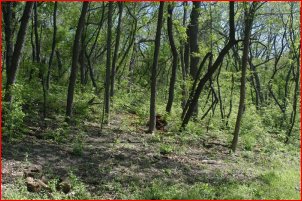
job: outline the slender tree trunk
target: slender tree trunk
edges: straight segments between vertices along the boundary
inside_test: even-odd
[[[106,73],[104,87],[105,85],[105,92],[104,96],[105,102],[105,108],[104,110],[105,114],[104,121],[107,125],[109,123],[110,105],[110,79],[111,57],[111,45],[112,29],[111,31],[112,25],[112,20],[113,6],[113,2],[109,2],[108,14],[107,35],[107,50],[106,69]]]
[[[182,74],[182,105],[181,103],[183,110],[186,104],[187,94],[186,83],[187,69],[186,65],[189,63],[186,64],[185,61],[185,49],[187,45],[187,42],[182,42],[182,43],[180,51],[181,60]],[[186,5],[187,7],[187,2],[183,2],[184,13],[183,16],[183,24],[182,24],[184,28],[186,26],[187,10]]]
[[[55,52],[56,52],[56,56],[58,64],[58,77],[61,78],[63,71],[62,73],[63,67],[62,61],[61,58],[60,53],[57,49]]]
[[[72,64],[71,68],[71,72],[69,82],[67,98],[66,115],[69,119],[72,115],[72,109],[74,93],[75,86],[76,82],[76,78],[78,69],[78,62],[80,46],[80,42],[82,33],[85,23],[85,18],[88,8],[88,6],[89,2],[83,2],[81,14],[79,19],[77,28],[73,45]]]
[[[190,99],[190,104],[188,108],[185,112],[183,116],[183,121],[181,127],[181,128],[185,128],[193,114],[198,102],[198,100],[202,90],[207,82],[212,76],[222,63],[225,56],[230,50],[230,49],[236,45],[238,41],[235,40],[235,35],[234,14],[234,2],[230,2],[229,22],[230,28],[229,36],[229,40],[225,47],[221,50],[215,62],[214,63],[201,80],[200,80],[198,85],[191,100]]]
[[[158,62],[160,46],[161,31],[163,22],[164,2],[161,1],[160,3],[158,15],[157,27],[156,31],[155,44],[154,55],[153,64],[151,70],[151,88],[150,107],[150,113],[149,128],[149,132],[151,133],[155,131],[156,123],[156,81]]]
[[[189,32],[189,36],[190,54],[190,73],[193,79],[196,79],[197,70],[197,66],[199,61],[199,57],[195,55],[199,52],[198,41],[198,23],[199,25],[198,20],[200,15],[200,11],[199,11],[201,6],[201,2],[193,2],[193,6],[190,18],[190,22],[188,32]]]
[[[249,47],[251,32],[253,22],[254,14],[254,7],[255,3],[251,4],[250,12],[246,10],[245,11],[245,23],[244,36],[243,47],[242,64],[242,68],[240,92],[240,98],[238,112],[235,128],[234,135],[232,142],[231,149],[235,153],[238,141],[241,122],[245,106],[246,85],[246,73],[248,61]]]
[[[36,55],[36,62],[39,63],[40,63],[41,59],[40,61],[40,44],[38,30],[38,20],[37,5],[39,3],[35,2],[34,3],[34,33],[35,39]]]
[[[10,69],[11,67],[11,63],[13,52],[13,41],[12,41],[14,33],[13,34],[12,25],[14,23],[13,14],[13,2],[6,2],[4,3],[3,4],[3,19],[4,23],[5,41],[5,46],[6,52],[5,57],[6,55],[5,61],[5,65],[6,69]]]
[[[113,97],[114,93],[114,88],[116,65],[118,58],[118,54],[120,41],[121,31],[121,26],[123,10],[123,2],[119,2],[118,4],[119,10],[118,24],[116,32],[115,46],[113,58],[112,63],[111,77],[111,81],[110,96]]]
[[[173,57],[172,66],[172,71],[170,81],[169,91],[169,95],[168,102],[166,107],[166,111],[170,113],[171,111],[172,106],[174,98],[174,90],[175,86],[177,69],[178,61],[178,54],[176,46],[174,41],[173,32],[173,22],[172,18],[173,10],[174,9],[169,3],[168,8],[168,13],[167,24],[169,41]]]
[[[33,3],[31,2],[26,2],[23,14],[21,20],[20,19],[21,22],[13,52],[11,60],[10,66],[11,67],[6,69],[7,76],[6,87],[6,91],[4,99],[4,101],[9,102],[10,105],[12,101],[12,96],[11,87],[15,82],[17,71],[19,64],[21,56],[21,54],[25,41],[27,27],[30,17],[32,11]]]
[[[86,70],[85,59],[85,47],[86,49],[85,42],[85,38],[84,34],[82,34],[81,39],[81,46],[79,56],[80,73],[81,80],[81,84],[84,85],[85,83]]]
[[[48,69],[46,81],[46,88],[48,91],[50,84],[50,76],[52,63],[55,51],[56,41],[56,36],[57,28],[56,23],[57,7],[57,2],[54,3],[53,20],[53,33],[52,48],[50,56],[48,65]]]

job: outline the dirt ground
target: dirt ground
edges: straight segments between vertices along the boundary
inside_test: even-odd
[[[73,155],[72,142],[72,138],[76,136],[79,131],[75,128],[69,139],[64,143],[58,143],[52,140],[39,139],[34,135],[30,135],[17,142],[3,142],[2,172],[3,176],[2,187],[4,191],[9,185],[13,185],[17,180],[22,177],[24,168],[30,164],[39,164],[50,178],[67,175],[70,170],[85,184],[93,195],[100,196],[105,199],[117,199],[115,190],[109,187],[111,182],[118,182],[121,186],[126,188],[132,182],[139,186],[143,186],[155,179],[159,179],[173,183],[181,183],[193,184],[196,182],[211,182],[212,184],[231,181],[232,180],[248,180],[254,178],[252,166],[243,170],[238,168],[237,156],[230,154],[225,142],[219,142],[208,139],[206,141],[201,139],[187,143],[182,142],[179,137],[170,137],[165,133],[163,133],[163,142],[155,142],[152,135],[144,132],[145,127],[131,129],[120,125],[132,118],[131,114],[123,114],[112,120],[110,125],[102,129],[98,123],[84,122],[81,130],[85,132],[84,143],[84,148],[81,156]],[[160,145],[163,143],[174,145],[174,152],[164,155],[160,153]],[[39,135],[43,135],[43,131],[36,131]]]

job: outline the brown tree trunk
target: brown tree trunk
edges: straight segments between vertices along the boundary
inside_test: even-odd
[[[177,69],[178,61],[178,54],[176,46],[174,41],[173,32],[173,22],[172,18],[173,10],[175,8],[173,8],[170,3],[168,6],[168,15],[167,22],[168,36],[171,49],[173,57],[172,66],[172,71],[170,80],[169,93],[168,102],[166,107],[166,111],[170,113],[171,111],[172,106],[174,98],[174,90],[175,86]]]
[[[207,72],[201,80],[200,80],[198,85],[191,100],[190,99],[190,104],[187,111],[184,114],[183,121],[181,127],[185,128],[193,114],[198,102],[199,97],[203,88],[208,80],[210,80],[210,79],[214,73],[219,67],[221,63],[222,63],[225,56],[229,51],[238,41],[235,40],[235,35],[234,14],[234,2],[230,2],[229,22],[230,28],[229,36],[229,40],[225,47],[222,49],[213,65],[209,68]]]
[[[78,69],[78,62],[80,46],[80,41],[82,33],[85,23],[85,18],[88,8],[88,6],[89,2],[83,2],[81,14],[79,19],[77,28],[73,45],[72,64],[71,68],[71,72],[69,82],[67,98],[66,115],[69,119],[72,115],[72,110],[74,91],[76,82],[76,78]]]
[[[49,89],[50,81],[50,76],[52,63],[55,51],[56,41],[56,36],[57,28],[56,23],[57,7],[57,2],[54,3],[53,20],[53,33],[52,48],[50,56],[48,65],[48,69],[46,81],[46,87],[47,91]]]
[[[161,1],[160,3],[158,15],[157,27],[155,40],[155,44],[154,55],[153,64],[151,70],[151,88],[150,107],[150,113],[149,126],[149,130],[147,130],[151,133],[155,131],[156,123],[156,82],[157,70],[159,54],[160,44],[161,32],[163,21],[164,2]]]
[[[235,128],[234,135],[232,142],[231,149],[235,153],[236,149],[238,141],[241,122],[245,106],[246,85],[246,73],[248,61],[249,47],[251,33],[251,29],[252,29],[254,15],[256,3],[252,3],[250,10],[250,11],[245,10],[245,22],[243,48],[242,62],[242,66],[240,93],[240,98],[238,112]]]
[[[105,102],[104,110],[105,114],[104,122],[107,124],[109,123],[110,105],[110,80],[111,56],[111,45],[112,29],[111,31],[112,25],[112,18],[113,6],[113,2],[109,2],[108,14],[107,29],[107,50],[106,69],[106,73],[104,87],[105,85],[105,92],[104,96]]]
[[[114,93],[114,88],[116,65],[118,58],[118,53],[120,41],[121,31],[121,26],[123,10],[123,2],[119,2],[118,4],[119,10],[118,24],[116,32],[115,46],[113,58],[112,63],[111,77],[111,81],[110,96],[113,97]]]
[[[11,59],[10,66],[11,67],[6,69],[7,78],[6,85],[6,91],[4,99],[4,101],[9,102],[10,105],[12,101],[12,96],[11,87],[15,82],[17,71],[19,64],[21,56],[21,54],[25,41],[27,27],[32,10],[33,4],[33,2],[26,2],[23,14],[21,20],[20,19],[21,22],[16,41],[14,48],[14,50]]]
[[[193,6],[190,18],[190,22],[188,31],[190,50],[190,73],[193,79],[196,79],[197,70],[197,66],[199,61],[199,57],[194,54],[197,54],[199,52],[198,41],[198,20],[200,15],[200,11],[199,11],[201,6],[201,2],[193,2]]]

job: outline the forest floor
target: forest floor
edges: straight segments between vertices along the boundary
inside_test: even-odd
[[[236,199],[276,198],[299,199],[300,193],[300,161],[299,154],[294,155],[283,150],[273,153],[266,153],[259,148],[250,151],[238,150],[235,155],[230,153],[226,139],[214,137],[195,137],[158,131],[156,135],[144,132],[148,128],[139,123],[139,117],[134,114],[124,112],[113,115],[109,125],[102,129],[99,122],[84,121],[78,126],[71,127],[67,135],[55,119],[48,119],[47,127],[41,128],[38,122],[30,122],[27,133],[22,139],[8,142],[4,141],[2,147],[2,190],[4,199],[40,198],[65,199],[69,198],[76,199],[88,198],[93,199],[134,199],[138,198],[147,199],[167,199],[184,198],[215,199],[219,198]],[[63,194],[45,195],[27,192],[23,177],[23,170],[31,164],[38,164],[43,167],[43,171],[49,179],[53,179],[72,174],[83,189],[76,190],[77,186],[71,188],[85,195]],[[288,179],[292,180],[284,185]]]

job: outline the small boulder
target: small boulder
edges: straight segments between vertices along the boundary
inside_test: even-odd
[[[42,175],[42,166],[40,165],[32,165],[30,166],[25,168],[24,173],[24,178],[30,177],[35,178],[40,178]]]
[[[57,191],[61,191],[65,193],[66,194],[70,192],[72,187],[70,180],[66,177],[64,178],[60,178],[58,184],[57,182],[56,189]]]
[[[27,177],[26,180],[26,182],[25,182],[27,186],[27,190],[30,192],[39,192],[41,189],[41,185],[36,181],[35,180],[35,179],[31,177]]]

